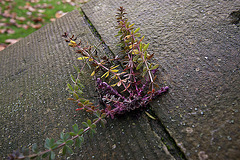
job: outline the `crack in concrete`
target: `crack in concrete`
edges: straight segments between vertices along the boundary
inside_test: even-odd
[[[92,31],[93,35],[99,39],[103,46],[103,50],[104,50],[106,55],[111,54],[109,55],[115,56],[115,54],[110,50],[109,45],[108,47],[104,41],[101,36],[91,22],[87,16],[84,12],[82,9],[82,11],[84,20],[88,26],[91,31]]]
[[[177,144],[174,139],[167,130],[166,128],[160,119],[155,115],[154,111],[151,110],[149,106],[148,112],[156,119],[153,119],[149,117],[148,118],[149,123],[153,133],[157,136],[166,147],[168,152],[177,160],[185,160],[187,159],[184,153],[181,149]]]
[[[160,139],[164,146],[163,147],[163,148],[167,155],[168,154],[169,154],[177,160],[186,160],[185,154],[183,152],[180,148],[176,143],[174,139],[167,130],[165,126],[163,125],[162,121],[158,118],[155,117],[157,117],[151,109],[148,110],[152,113],[151,114],[157,119],[154,120],[149,117],[148,118],[150,126],[154,134]],[[101,36],[91,22],[84,12],[82,11],[84,19],[86,23],[89,27],[93,34],[95,36],[101,41],[104,48],[105,54],[110,54],[114,56],[116,56],[115,55],[102,39]]]

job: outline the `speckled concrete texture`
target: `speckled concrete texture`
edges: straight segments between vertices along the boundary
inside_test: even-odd
[[[159,73],[159,86],[169,85],[170,89],[168,93],[154,101],[149,108],[158,120],[152,120],[143,112],[139,111],[131,112],[108,121],[106,128],[99,127],[94,138],[85,137],[85,141],[81,149],[77,149],[68,159],[152,159],[183,159],[176,149],[176,144],[188,159],[198,160],[217,159],[237,160],[240,156],[240,103],[239,91],[240,87],[240,24],[232,24],[229,15],[240,8],[240,0],[216,0],[212,1],[174,0],[167,1],[159,0],[140,0],[136,1],[116,0],[91,0],[82,7],[84,14],[89,20],[103,40],[116,55],[120,49],[116,44],[118,40],[113,36],[117,34],[115,15],[117,8],[122,5],[128,13],[129,21],[141,28],[140,32],[145,36],[144,42],[150,42],[149,53],[155,53],[154,62],[160,64]],[[52,137],[56,139],[61,131],[69,131],[74,123],[79,124],[87,119],[87,114],[75,111],[76,106],[66,100],[69,95],[66,89],[66,85],[70,80],[70,74],[76,74],[73,65],[80,66],[73,51],[61,37],[64,32],[77,35],[83,43],[98,44],[100,40],[92,33],[87,23],[78,11],[73,11],[54,22],[49,24],[13,45],[0,52],[0,122],[1,126],[0,135],[0,157],[4,159],[7,154],[18,147],[29,146],[35,142],[43,147],[43,140],[47,137]],[[85,76],[80,77],[85,87],[85,96],[94,101],[97,97],[94,87],[94,82],[88,77],[91,73],[86,70]],[[99,52],[103,54],[105,49],[100,47]],[[67,159],[67,157],[58,157],[58,159]]]
[[[49,24],[13,45],[0,52],[0,122],[1,126],[0,133],[0,159],[6,159],[6,156],[15,150],[24,146],[29,147],[34,143],[38,144],[41,150],[43,149],[44,141],[47,137],[57,139],[62,131],[65,132],[71,131],[72,125],[76,122],[80,127],[82,122],[87,120],[86,112],[76,111],[77,106],[66,100],[70,96],[66,88],[66,84],[70,81],[70,74],[77,75],[73,65],[81,67],[80,62],[76,60],[78,56],[67,44],[61,36],[65,32],[72,34],[78,37],[77,41],[81,39],[83,45],[89,44],[96,45],[99,43],[99,39],[94,36],[86,23],[80,13],[76,10],[67,14],[53,23]],[[165,146],[159,138],[155,137],[148,122],[146,115],[138,112],[121,116],[114,120],[109,120],[105,128],[98,127],[93,139],[86,135],[82,148],[76,149],[73,155],[65,157],[58,157],[55,159],[124,159],[170,159],[173,157],[167,151]],[[87,71],[80,79],[85,87],[84,91],[85,97],[91,100],[96,100],[95,84],[90,77],[91,72]],[[99,46],[98,51],[99,54],[103,53],[103,47]]]
[[[155,54],[155,62],[161,65],[159,75],[161,78],[159,84],[164,85],[168,85],[170,89],[169,93],[152,103],[152,108],[188,159],[228,159],[232,160],[239,159],[240,155],[240,109],[240,97],[239,93],[240,87],[240,28],[239,24],[232,24],[229,15],[234,11],[240,10],[240,0],[230,1],[222,0],[206,1],[178,0],[173,1],[153,0],[140,0],[136,1],[116,0],[93,0],[82,7],[84,13],[89,19],[100,35],[113,52],[117,53],[120,49],[115,44],[117,41],[114,36],[118,32],[115,28],[116,24],[115,17],[116,10],[119,6],[123,6],[128,13],[127,16],[130,22],[135,23],[135,26],[141,28],[140,32],[145,36],[145,43],[150,42],[150,52]],[[153,132],[159,133],[157,125],[153,126]],[[161,133],[157,135],[161,138]]]

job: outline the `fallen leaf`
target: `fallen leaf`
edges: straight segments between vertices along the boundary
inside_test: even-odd
[[[12,18],[11,18],[9,22],[12,24],[15,24],[16,22],[16,20]]]
[[[6,22],[8,20],[5,18],[1,18],[0,21],[2,22]]]
[[[16,20],[23,21],[27,20],[26,19],[25,17],[16,17]]]
[[[8,30],[6,29],[0,29],[0,33],[2,34],[6,32]]]
[[[13,0],[5,0],[5,2],[13,2]]]
[[[55,7],[51,5],[48,5],[47,8],[49,9],[53,9]]]
[[[4,14],[3,12],[2,16],[7,18],[11,17],[10,10],[4,10]]]
[[[1,4],[5,5],[6,2],[4,1],[0,1]]]
[[[32,12],[28,12],[30,11],[26,12],[26,13],[28,16],[32,15]]]
[[[8,25],[5,23],[0,23],[0,27]]]
[[[33,18],[32,21],[36,22],[34,23],[39,23],[43,22],[43,19],[40,17],[35,17],[37,18]]]
[[[15,18],[14,19],[17,17],[17,13],[14,12],[11,14],[11,18]]]
[[[31,24],[31,27],[35,29],[37,29],[42,28],[40,27],[43,25],[39,24],[34,25],[36,24]]]
[[[25,24],[24,25],[23,23],[22,28],[27,29],[30,27],[31,26],[29,26]]]
[[[42,4],[38,4],[33,7],[35,8],[47,9],[46,8],[50,9],[55,8],[51,5],[46,4],[48,3],[44,3]]]
[[[25,6],[25,10],[26,9],[32,5],[28,2],[26,2],[24,8]]]
[[[35,12],[37,10],[31,6],[27,8],[29,9],[28,10],[31,12]]]
[[[64,13],[63,11],[57,11],[55,15],[56,18],[60,18],[66,14],[67,12]]]
[[[52,22],[56,21],[56,19],[54,18],[50,18],[51,23]]]
[[[21,28],[22,26],[22,25],[17,23],[15,26],[18,28]]]
[[[44,13],[46,11],[42,9],[38,9],[39,14],[40,13]]]
[[[10,34],[12,34],[16,32],[14,30],[9,28],[8,30],[7,28],[7,33]]]
[[[0,44],[0,51],[4,50],[7,46],[6,44]]]
[[[9,39],[5,40],[5,43],[9,43],[11,45],[19,41],[21,38],[17,39]]]
[[[37,3],[41,0],[30,0],[31,3]]]

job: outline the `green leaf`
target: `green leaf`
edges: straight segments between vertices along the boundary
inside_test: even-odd
[[[102,116],[101,115],[101,114],[100,110],[98,110],[93,114],[96,115],[98,117]],[[94,121],[94,120],[93,119],[93,121]]]
[[[64,140],[64,133],[62,131],[60,134],[60,139]]]
[[[55,154],[52,150],[50,153],[50,159],[53,160],[55,159]]]
[[[76,140],[75,142],[75,146],[80,148],[82,143],[83,143],[84,139],[82,136],[79,136]]]
[[[62,151],[62,155],[65,155],[67,150],[67,148],[68,147],[64,146]]]
[[[81,98],[78,100],[83,104],[86,100],[87,99]]]
[[[71,135],[69,136],[76,136],[77,134],[73,132],[68,133]]]
[[[42,155],[42,158],[45,158],[51,153],[49,152],[45,153]]]
[[[79,88],[79,86],[78,85],[74,85],[74,89],[76,92]]]
[[[66,144],[66,151],[70,154],[74,153],[73,152],[72,149],[68,146]]]
[[[134,34],[138,32],[140,29],[141,28],[137,28],[134,32]]]
[[[37,156],[37,155],[35,156],[34,156],[30,158],[28,158],[28,160],[30,159],[34,159],[37,158],[37,160],[42,160],[41,159],[42,158]],[[27,160],[27,159],[26,157],[25,160]],[[39,158],[40,158],[40,159],[39,159]]]
[[[144,56],[144,60],[146,60],[147,56],[147,52],[145,50]]]
[[[84,138],[85,137],[81,136],[79,137],[78,137],[81,142],[83,143],[84,142]]]
[[[89,127],[87,123],[86,122],[82,122],[82,123],[85,127]]]
[[[79,68],[74,65],[73,65],[76,70],[80,73],[81,71]]]
[[[78,78],[77,80],[77,84],[82,90],[84,88],[84,84],[83,86]]]
[[[101,127],[105,128],[105,125],[103,121],[101,119],[100,123]]]
[[[54,149],[58,147],[58,144],[56,143],[52,145],[51,148],[52,149]]]
[[[87,122],[88,126],[91,126],[92,123],[90,119],[88,119]]]
[[[65,142],[64,141],[64,140],[59,140],[55,143],[59,145]]]
[[[143,68],[142,77],[146,77],[145,76],[147,72],[147,68],[145,67]]]
[[[78,135],[81,135],[83,133],[84,129],[80,129],[78,132]]]
[[[87,105],[89,102],[89,100],[86,100],[84,103],[84,105]]]
[[[135,37],[140,37],[141,35],[142,34],[139,33],[135,34]]]
[[[96,124],[92,124],[90,128],[92,129],[96,128]]]
[[[102,119],[106,117],[107,116],[106,113],[102,113],[101,117]]]
[[[36,143],[35,142],[32,146],[32,150],[34,153],[38,153],[39,152],[38,147]]]
[[[67,141],[69,139],[70,135],[71,134],[67,133],[64,135],[64,141]]]
[[[149,45],[149,43],[145,45],[144,46],[142,53],[143,52],[144,52],[148,49]]]
[[[67,85],[70,90],[74,91],[73,87],[68,83]]]
[[[77,90],[77,94],[81,95],[82,93],[83,95],[83,91],[81,90]]]
[[[96,134],[96,130],[92,129],[90,131],[90,136],[93,137],[94,135],[95,132]]]
[[[105,128],[105,124],[108,122],[104,119],[101,119],[100,123],[103,128]]]
[[[151,62],[148,68],[151,68],[153,64]]]
[[[150,69],[152,70],[157,69],[159,66],[159,64],[158,64],[154,66]]]
[[[73,94],[74,92],[75,91],[68,90],[70,94]]]
[[[138,59],[140,55],[136,55],[133,59],[133,60],[135,63]]]
[[[27,148],[23,147],[22,150],[23,155],[25,156],[29,155],[29,148]]]
[[[136,68],[136,70],[140,69],[143,64],[143,62],[140,62]]]
[[[79,99],[79,96],[75,93],[73,93],[73,96],[77,99]]]
[[[136,23],[134,23],[130,25],[129,28],[130,28]]]
[[[72,74],[70,75],[71,77],[71,79],[73,83],[76,83],[76,81]]]
[[[51,149],[55,147],[56,146],[55,142],[53,138],[49,139],[51,140],[48,140],[49,149]]]
[[[44,146],[45,148],[50,149],[50,139],[48,138],[46,138]]]
[[[91,129],[91,130],[93,133],[97,133],[95,129]]]
[[[35,160],[41,160],[43,159],[39,156],[35,158],[37,159]]]
[[[143,47],[142,42],[140,42],[139,48],[140,46],[140,51],[142,51],[142,45]]]
[[[73,144],[74,141],[71,139],[70,139],[65,142],[68,146],[69,145]]]
[[[92,120],[94,121],[92,122],[96,122],[99,118],[96,118]]]
[[[78,126],[76,123],[72,126],[73,128],[74,133],[78,133],[78,129],[79,131]]]

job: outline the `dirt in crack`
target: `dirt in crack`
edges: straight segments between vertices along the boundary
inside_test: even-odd
[[[181,150],[177,145],[173,138],[172,138],[168,132],[165,127],[160,120],[156,118],[155,120],[149,118],[149,122],[152,130],[161,137],[161,141],[165,144],[170,154],[177,160],[186,160],[186,158],[184,154]],[[99,39],[102,43],[103,44],[105,53],[110,55],[110,54],[114,56],[114,54],[110,49],[105,43],[102,39],[100,34],[98,33],[96,29],[88,18],[84,12],[83,11],[84,19],[85,21],[88,25],[94,36],[98,37]],[[155,117],[158,117],[150,110],[148,110],[149,113]]]
[[[148,111],[146,111],[156,119],[149,118],[151,117],[148,118],[150,126],[151,126],[152,131],[154,131],[160,138],[161,136],[161,140],[163,143],[167,148],[170,154],[177,160],[185,160],[187,159],[182,151],[177,145],[175,141],[171,136],[164,125],[163,124],[160,119],[157,118],[157,117],[151,109],[148,109]]]

